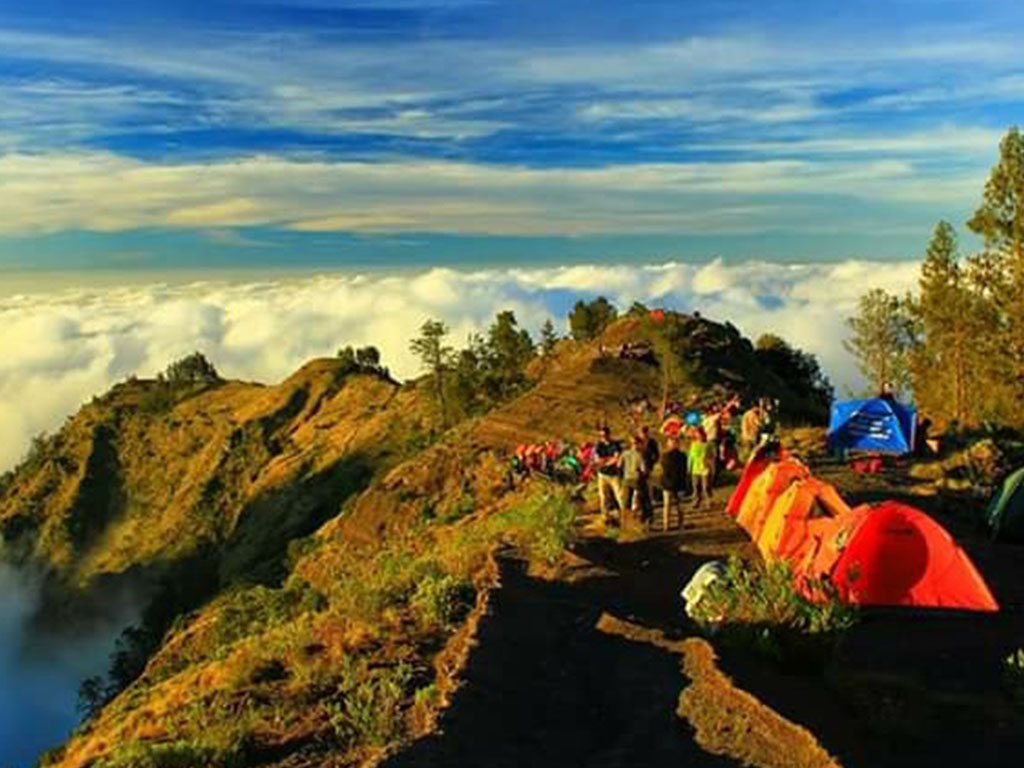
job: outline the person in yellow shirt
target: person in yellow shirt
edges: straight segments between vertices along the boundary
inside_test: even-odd
[[[711,471],[710,466],[712,458],[709,452],[709,444],[703,428],[699,427],[693,430],[691,442],[688,453],[688,460],[692,481],[694,495],[693,504],[693,509],[700,509],[705,498],[710,505],[712,499],[712,492],[710,482]]]

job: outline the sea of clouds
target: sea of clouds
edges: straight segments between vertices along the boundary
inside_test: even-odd
[[[35,764],[42,751],[56,746],[67,737],[78,721],[77,692],[82,679],[107,672],[109,654],[121,629],[135,618],[132,606],[119,600],[109,617],[58,637],[34,628],[32,618],[38,606],[38,582],[31,576],[0,563],[0,765],[22,768]]]
[[[340,346],[373,344],[381,350],[384,361],[400,379],[418,374],[418,364],[408,345],[426,318],[442,318],[452,327],[452,343],[460,345],[470,332],[485,330],[497,310],[512,309],[522,325],[535,332],[549,316],[561,332],[566,331],[566,313],[577,300],[605,294],[624,310],[636,299],[653,306],[699,311],[715,320],[729,320],[750,337],[769,331],[816,355],[840,392],[861,386],[854,362],[840,343],[847,334],[845,322],[862,292],[877,285],[899,293],[915,286],[919,264],[912,261],[886,263],[858,260],[819,264],[793,264],[752,261],[731,264],[716,260],[701,264],[585,265],[522,269],[504,268],[465,270],[438,267],[417,272],[328,274],[291,279],[214,281],[71,289],[0,297],[0,472],[16,464],[34,434],[56,428],[84,402],[130,374],[151,376],[178,357],[198,349],[205,353],[226,377],[278,382],[312,357],[334,354]]]

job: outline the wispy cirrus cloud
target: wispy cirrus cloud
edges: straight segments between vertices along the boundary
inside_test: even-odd
[[[911,162],[896,158],[851,162],[780,159],[759,161],[621,164],[595,168],[530,168],[441,161],[336,162],[263,156],[212,163],[150,164],[104,152],[61,155],[8,155],[0,157],[0,192],[8,202],[7,215],[0,223],[0,233],[20,234],[71,229],[110,231],[149,227],[210,229],[261,225],[301,231],[381,231],[469,232],[499,234],[557,234],[747,230],[798,223],[823,192],[853,200],[935,201],[962,200],[966,206],[984,178],[970,172],[931,179]]]
[[[929,94],[959,92],[965,100],[998,89],[1012,99],[1020,73],[1015,41],[999,30],[986,30],[971,42],[923,43],[913,34],[871,36],[862,32],[838,39],[819,40],[797,25],[790,31],[720,31],[646,43],[576,40],[556,48],[533,45],[527,36],[490,42],[470,36],[343,40],[303,28],[239,30],[204,29],[155,35],[42,33],[0,28],[0,56],[12,60],[43,62],[56,72],[43,79],[9,83],[7,94],[61,106],[61,111],[102,134],[105,114],[113,120],[134,108],[136,129],[156,131],[198,125],[269,126],[335,134],[374,132],[427,139],[482,137],[509,130],[569,131],[576,127],[638,119],[661,122],[669,129],[673,123],[796,124],[812,121],[823,127],[848,111],[828,97],[835,92],[867,87],[885,91],[861,100],[861,111],[935,102]],[[167,108],[183,98],[192,105],[189,115],[169,115]],[[74,83],[74,71],[86,66],[96,81]],[[532,99],[539,91],[558,94],[554,101]],[[959,75],[950,85],[950,67]],[[365,7],[339,2],[338,8]]]

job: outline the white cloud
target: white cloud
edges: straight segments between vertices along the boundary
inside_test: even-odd
[[[807,97],[765,104],[732,103],[727,99],[703,96],[699,97],[652,98],[625,100],[598,101],[582,107],[579,112],[580,117],[587,121],[601,122],[614,121],[668,121],[681,119],[697,123],[741,122],[764,123],[790,123],[808,120],[824,115],[827,111],[815,105]]]
[[[50,635],[40,629],[35,621],[39,602],[39,584],[23,572],[17,572],[0,562],[0,674],[0,751],[5,765],[29,766],[34,764],[43,750],[54,746],[67,737],[79,720],[76,704],[78,685],[87,677],[104,673],[109,665],[108,658],[120,629],[134,621],[137,613],[128,602],[115,598],[106,607],[108,616],[84,626],[64,627],[63,631]]]
[[[104,152],[0,155],[0,193],[6,204],[0,235],[74,230],[115,231],[149,227],[213,229],[249,225],[278,226],[300,231],[417,231],[504,234],[562,234],[660,232],[753,232],[782,227],[806,228],[808,220],[836,217],[816,217],[805,206],[824,205],[824,195],[869,201],[927,202],[967,208],[983,184],[985,169],[945,171],[940,177],[904,158],[836,160],[776,159],[761,161],[620,164],[596,168],[537,168],[440,161],[337,162],[265,156],[205,163],[148,163]],[[839,220],[834,229],[856,231],[866,222]],[[793,196],[803,196],[804,205],[794,204]]]
[[[407,345],[425,319],[438,316],[450,324],[456,344],[472,331],[483,331],[497,310],[513,309],[522,323],[535,332],[551,314],[563,325],[566,306],[578,296],[606,295],[623,308],[635,300],[686,310],[698,309],[711,318],[731,321],[750,336],[773,330],[817,355],[838,386],[857,385],[858,377],[840,342],[846,333],[844,322],[862,292],[875,285],[899,292],[914,288],[918,265],[913,262],[881,263],[854,261],[831,264],[724,263],[716,260],[705,264],[597,265],[468,271],[441,269],[399,274],[341,275],[247,283],[206,282],[84,289],[0,297],[0,428],[6,439],[0,446],[0,470],[14,465],[34,433],[55,428],[84,401],[132,373],[151,377],[171,360],[200,348],[226,376],[271,382],[281,380],[312,357],[334,354],[338,346],[374,344],[381,349],[384,360],[400,378],[417,374],[417,363]]]
[[[414,137],[459,139],[491,134],[505,127],[563,128],[572,114],[600,120],[645,118],[669,123],[731,120],[777,125],[834,117],[845,110],[817,102],[818,95],[868,84],[888,91],[875,107],[883,108],[885,98],[905,108],[946,98],[991,100],[993,88],[1005,99],[1021,99],[1017,40],[999,31],[975,30],[968,41],[922,44],[921,39],[952,39],[948,30],[903,29],[826,35],[795,25],[788,29],[725,30],[639,44],[577,40],[543,48],[526,40],[450,38],[391,41],[353,39],[340,46],[332,34],[294,30],[161,29],[159,33],[54,34],[0,27],[0,48],[6,57],[47,62],[36,80],[0,82],[0,123],[17,127],[34,141],[28,146],[55,146],[123,124],[154,132],[181,127],[286,127],[327,134],[370,132]],[[107,82],[78,82],[49,75],[81,69],[106,71]],[[538,95],[557,99],[569,109],[522,110]],[[956,67],[958,84],[948,86],[945,68]],[[749,97],[754,92],[777,101],[767,105]],[[575,106],[588,93],[592,106]]]
[[[794,139],[789,141],[764,141],[736,142],[729,140],[688,145],[688,149],[733,150],[753,152],[769,156],[781,154],[807,156],[824,155],[899,155],[905,157],[945,155],[990,159],[995,155],[1003,132],[982,127],[947,124],[925,131],[868,135],[831,135],[823,137]]]

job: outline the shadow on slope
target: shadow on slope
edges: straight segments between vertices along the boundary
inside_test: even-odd
[[[677,593],[680,585],[701,563],[657,539],[623,545],[591,539],[577,549],[595,564],[578,565],[568,582],[543,580],[529,576],[522,561],[505,558],[502,563],[502,589],[492,597],[492,611],[480,625],[477,644],[464,675],[466,681],[441,721],[441,732],[420,740],[385,764],[393,768],[409,766],[538,766],[735,765],[730,761],[708,754],[697,745],[688,726],[674,714],[685,683],[678,656],[654,646],[603,633],[595,627],[602,612],[617,612],[682,629]],[[648,572],[631,570],[641,562],[655,563]]]

